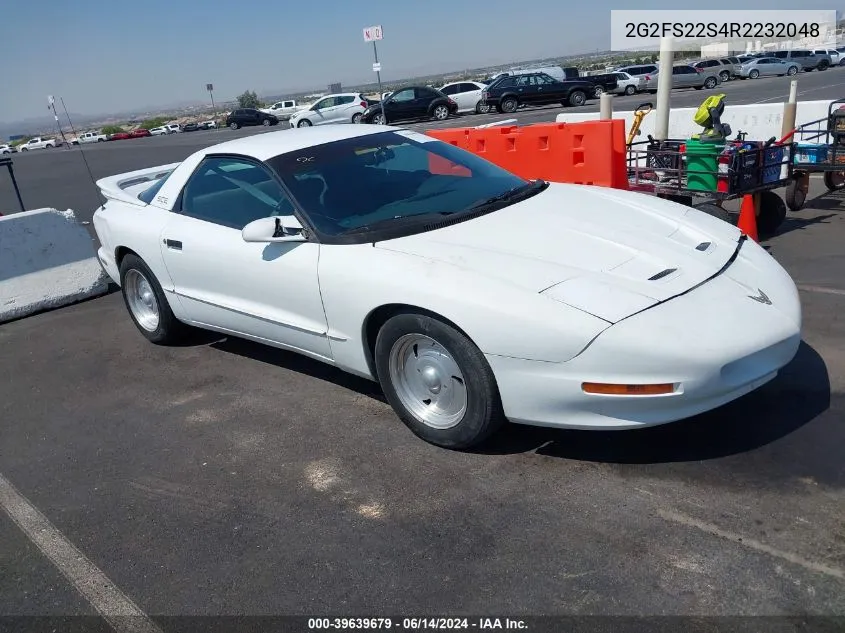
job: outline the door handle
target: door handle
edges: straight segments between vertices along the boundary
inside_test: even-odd
[[[180,241],[165,239],[164,242],[167,247],[173,250],[182,250],[182,242]]]

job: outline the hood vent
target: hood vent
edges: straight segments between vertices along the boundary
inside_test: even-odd
[[[703,242],[696,246],[696,250],[699,251],[705,251],[710,247],[711,243],[712,242]]]
[[[666,269],[656,274],[649,278],[650,281],[655,281],[663,278],[669,275],[677,270],[677,268],[669,268],[671,269]]]

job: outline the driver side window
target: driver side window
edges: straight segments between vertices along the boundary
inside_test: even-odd
[[[412,88],[399,91],[393,94],[390,100],[394,102],[406,102],[411,101],[415,98],[414,95],[414,91]]]
[[[189,217],[238,230],[255,220],[275,215],[293,215],[293,206],[288,197],[267,167],[252,160],[228,157],[209,157],[203,161],[185,185],[181,198],[180,212]]]

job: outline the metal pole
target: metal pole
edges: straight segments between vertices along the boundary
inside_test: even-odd
[[[386,125],[387,123],[386,115],[384,109],[384,101],[381,81],[380,76],[380,71],[376,71],[379,89],[379,97],[382,117]],[[376,40],[373,40],[374,57],[376,65],[379,63],[377,49]]]
[[[220,129],[218,125],[217,124],[217,120],[216,107],[214,103],[213,96],[213,91],[209,91],[212,105],[213,109],[213,118],[215,122],[215,127],[216,129]]]
[[[56,111],[54,102],[50,104],[53,112],[58,131],[63,141],[63,147],[68,148],[68,144],[65,137]]]
[[[611,95],[603,92],[600,96],[600,120],[608,120],[612,119],[612,99]]]
[[[654,137],[658,140],[668,140],[668,135],[671,87],[672,83],[673,53],[673,42],[671,37],[661,37],[659,68],[658,73],[658,87],[656,103],[656,120]]]

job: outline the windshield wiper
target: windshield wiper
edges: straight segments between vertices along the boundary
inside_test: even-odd
[[[542,180],[537,180],[510,189],[502,193],[485,200],[472,206],[470,210],[475,211],[504,202],[515,202],[519,199],[523,199],[535,194],[547,187],[549,183]]]
[[[371,223],[362,225],[349,230],[345,234],[352,234],[360,232],[367,232],[379,229],[403,220],[409,220],[420,221],[426,219],[437,219],[452,215],[456,213],[452,211],[446,211],[444,212],[429,212],[407,215],[400,215],[375,221]]]

